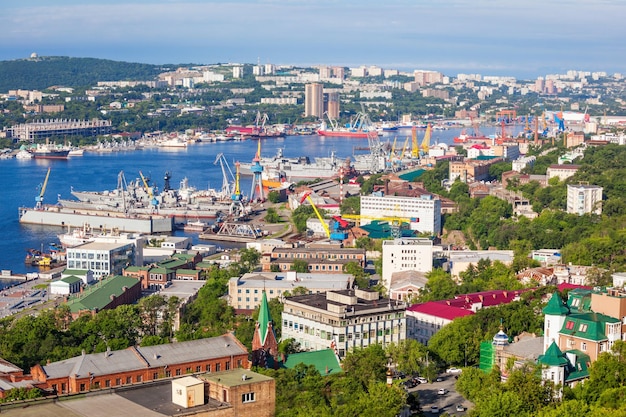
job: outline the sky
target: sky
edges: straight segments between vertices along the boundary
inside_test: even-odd
[[[335,65],[352,67],[376,65],[388,69],[411,71],[416,69],[435,70],[450,76],[460,74],[504,75],[529,79],[570,70],[617,72],[626,73],[626,0],[430,0],[189,0],[2,0],[0,4],[0,60],[20,59],[35,53],[41,56],[89,57],[156,64],[272,63],[278,65]]]

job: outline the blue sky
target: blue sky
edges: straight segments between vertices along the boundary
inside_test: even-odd
[[[479,73],[485,75],[506,75],[528,78],[572,69],[626,73],[626,0],[516,0],[432,0],[428,2],[420,0],[169,0],[6,0],[0,2],[0,60],[24,58],[36,51],[40,55],[63,55],[77,57],[91,57],[158,64],[235,62],[310,65],[318,64],[352,66],[373,65],[404,70],[431,69],[453,76],[459,73]]]

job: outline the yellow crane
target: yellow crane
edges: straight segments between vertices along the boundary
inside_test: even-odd
[[[430,123],[429,123],[426,130],[425,134],[420,147],[424,154],[428,153],[430,145],[431,132],[432,128]]]
[[[39,195],[36,196],[35,201],[36,199],[36,204],[35,208],[41,210],[43,206],[43,202],[44,196],[48,181],[51,170],[49,166],[47,172],[45,179],[42,185],[41,184]]]
[[[400,237],[400,229],[403,223],[409,223],[419,221],[419,218],[411,218],[395,216],[372,216],[356,214],[344,214],[340,216],[345,219],[356,220],[361,225],[361,220],[372,220],[385,221],[390,224],[392,237]]]
[[[155,197],[152,191],[151,187],[149,187],[148,183],[141,171],[139,171],[144,187],[150,198],[150,204],[154,207],[152,208],[156,209],[158,205],[158,201]]]
[[[306,199],[309,203],[313,209],[321,224],[328,238],[331,238],[331,235],[330,230],[328,226],[318,210],[311,197],[311,192],[306,192],[300,200],[300,204],[303,204]]]
[[[419,147],[418,143],[417,130],[416,126],[412,126],[412,150],[411,154],[412,158],[419,158]]]

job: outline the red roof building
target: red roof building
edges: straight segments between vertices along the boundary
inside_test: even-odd
[[[423,344],[427,344],[431,337],[435,334],[443,327],[457,318],[471,315],[480,309],[509,303],[518,299],[521,293],[528,290],[506,291],[508,290],[495,290],[468,294],[464,294],[458,295],[451,299],[435,301],[413,305],[407,308],[406,312],[407,324],[407,339],[412,338]]]

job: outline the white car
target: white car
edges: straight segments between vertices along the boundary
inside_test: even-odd
[[[454,374],[458,374],[462,372],[462,369],[454,367],[453,367],[446,370],[446,373]]]
[[[424,384],[428,383],[428,380],[426,378],[422,377],[418,377],[417,379],[420,384]]]
[[[444,388],[440,388],[438,391],[438,395],[443,395],[447,394],[448,390]]]

